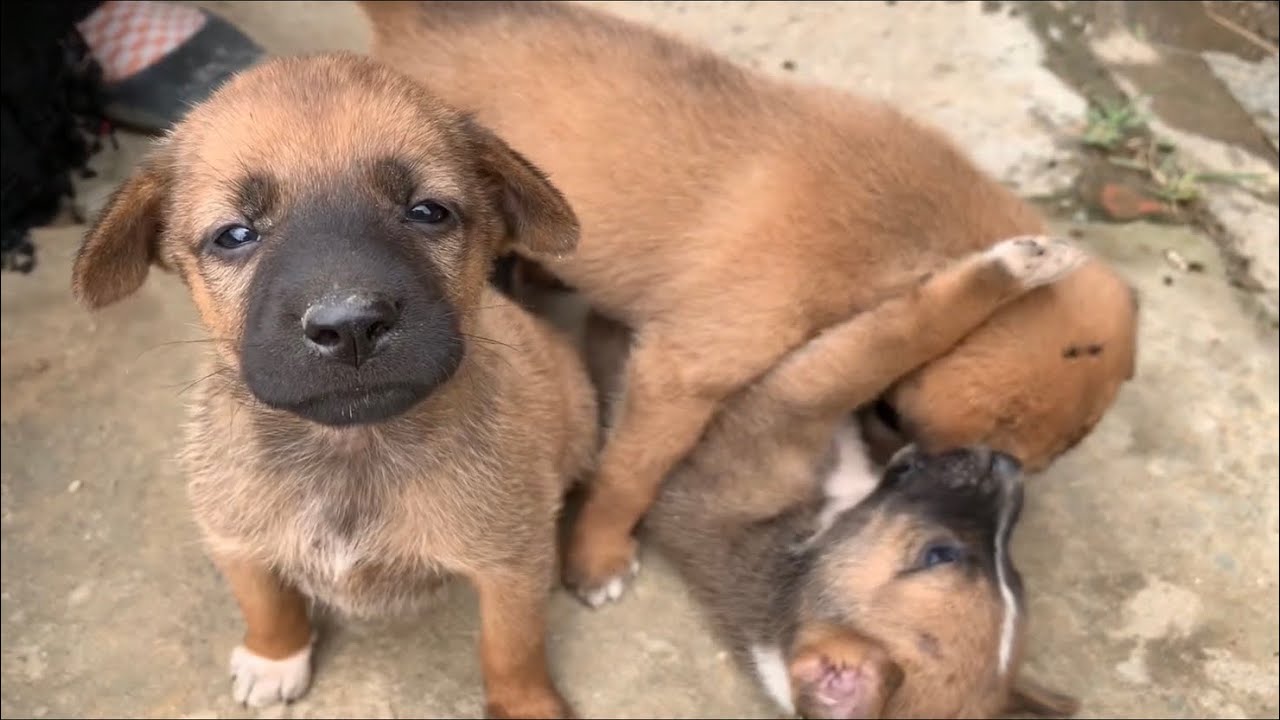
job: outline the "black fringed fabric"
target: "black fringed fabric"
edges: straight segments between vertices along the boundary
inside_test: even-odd
[[[0,60],[0,225],[3,235],[0,247],[4,269],[28,272],[34,267],[35,251],[29,236],[30,229],[49,222],[58,212],[64,198],[72,196],[71,172],[88,173],[87,163],[110,130],[102,112],[104,105],[101,71],[75,29],[75,24],[92,12],[99,2],[9,0],[0,4],[2,14]]]

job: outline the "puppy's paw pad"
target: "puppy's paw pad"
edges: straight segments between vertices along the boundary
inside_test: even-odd
[[[305,648],[291,656],[278,660],[269,659],[256,654],[243,646],[237,646],[232,652],[230,662],[233,698],[237,703],[259,708],[294,700],[302,696],[309,686],[311,669],[310,665],[312,645],[308,644]]]
[[[640,567],[638,559],[633,558],[625,572],[611,577],[599,585],[587,586],[579,586],[576,590],[577,595],[584,603],[593,608],[598,608],[608,603],[615,602],[621,598],[631,580],[638,574]]]
[[[1082,249],[1065,239],[1046,236],[1019,236],[1002,241],[987,251],[988,256],[1007,270],[1027,289],[1038,287],[1057,281],[1084,263],[1088,257]]]

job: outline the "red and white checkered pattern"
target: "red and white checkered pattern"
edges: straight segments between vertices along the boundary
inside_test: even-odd
[[[163,2],[150,2],[138,0],[110,0],[97,8],[92,14],[77,26],[92,54],[102,67],[105,81],[114,82],[127,78],[150,66],[187,40],[202,28],[206,21],[205,16],[195,8]]]

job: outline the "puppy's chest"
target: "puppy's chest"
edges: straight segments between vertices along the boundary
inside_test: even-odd
[[[297,520],[297,531],[290,534],[296,547],[282,555],[281,570],[305,594],[349,614],[367,616],[412,610],[430,597],[448,578],[446,566],[431,550],[429,542],[420,544],[397,527],[374,524],[362,527],[350,527],[335,521],[322,512],[321,517],[311,518],[304,515]]]
[[[450,514],[440,510],[457,505],[454,478],[335,472],[322,474],[287,472],[263,473],[260,467],[256,473],[234,473],[199,479],[192,485],[196,514],[214,541],[265,558],[276,571],[310,597],[350,615],[370,616],[411,610],[432,595],[464,556],[465,532],[456,527]]]

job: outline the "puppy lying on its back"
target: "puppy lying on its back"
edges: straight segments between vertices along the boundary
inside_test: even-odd
[[[657,494],[663,476],[691,449],[722,402],[820,331],[901,292],[923,273],[1013,236],[1046,232],[1039,213],[982,171],[943,134],[889,107],[839,90],[770,78],[673,36],[575,2],[362,2],[375,28],[374,54],[443,93],[446,99],[488,123],[551,175],[583,222],[583,240],[573,256],[545,263],[551,273],[580,292],[593,307],[637,333],[626,371],[627,387],[567,553],[565,578],[592,605],[618,596],[632,566],[633,530]],[[928,448],[983,443],[1011,454],[1031,470],[1043,467],[1092,428],[1131,373],[1136,317],[1124,280],[1102,262],[1085,269],[998,312],[999,328],[979,344],[982,351],[934,372],[941,383],[919,378],[894,389],[885,408],[897,414],[904,435]]]
[[[979,446],[930,455],[914,449],[900,453],[876,487],[849,487],[849,478],[859,478],[856,432],[846,413],[893,383],[901,367],[913,368],[941,354],[1003,304],[1074,269],[1081,257],[1069,244],[1026,238],[999,244],[931,277],[916,289],[834,327],[787,356],[765,376],[729,399],[698,445],[670,475],[644,527],[691,584],[740,658],[753,667],[778,705],[816,717],[986,717],[1023,710],[1052,714],[1072,713],[1075,702],[1017,678],[1025,624],[1019,576],[1008,555],[1008,541],[1022,505],[1017,460]],[[608,390],[626,341],[625,330],[595,317],[588,348],[598,385]]]

